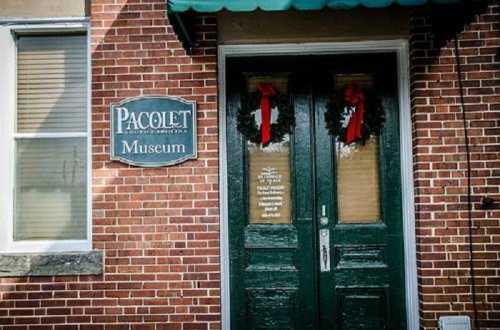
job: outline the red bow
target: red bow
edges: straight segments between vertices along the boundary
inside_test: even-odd
[[[270,142],[271,138],[271,108],[270,97],[277,94],[275,90],[271,84],[267,83],[260,83],[257,87],[261,94],[261,99],[260,103],[261,111],[262,122],[261,127],[261,137],[262,145],[266,145]]]
[[[348,105],[355,108],[354,112],[351,116],[346,130],[346,136],[345,141],[347,145],[357,140],[362,138],[362,127],[364,119],[365,103],[365,97],[360,87],[349,84],[344,91],[344,99]]]

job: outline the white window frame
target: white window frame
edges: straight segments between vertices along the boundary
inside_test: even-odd
[[[90,251],[92,247],[92,153],[91,100],[91,41],[90,25],[87,18],[82,18],[66,22],[58,20],[45,20],[41,23],[34,21],[25,21],[12,24],[5,22],[0,23],[0,91],[0,253],[32,253],[55,252],[79,252]],[[87,141],[87,209],[86,220],[87,237],[83,240],[34,240],[14,241],[14,206],[15,138],[28,138],[31,137],[45,137],[49,138],[64,137],[85,137]],[[86,34],[87,48],[87,131],[83,133],[62,134],[58,133],[32,134],[16,133],[15,128],[17,101],[17,65],[16,61],[17,53],[16,35],[22,34],[41,33],[55,33],[82,32]]]

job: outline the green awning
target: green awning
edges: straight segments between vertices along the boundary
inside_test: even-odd
[[[442,4],[447,4],[459,2],[461,0],[168,0],[168,7],[170,12],[184,12],[190,10],[198,12],[217,12],[223,10],[238,12],[246,12],[258,10],[271,11],[280,11],[292,9],[301,10],[319,10],[325,8],[342,9],[347,9],[362,6],[370,8],[383,8],[395,4],[403,6],[412,6],[423,5],[427,3]]]
[[[202,13],[212,13],[225,10],[235,12],[249,12],[257,10],[270,11],[283,11],[292,9],[304,11],[309,10],[320,10],[325,8],[338,9],[348,9],[357,7],[378,8],[384,8],[392,5],[409,6],[417,6],[429,4],[434,5],[444,5],[458,3],[464,4],[473,3],[480,3],[487,0],[167,0],[167,11],[170,21],[182,44],[188,54],[191,54],[195,46],[196,40],[191,27],[193,19],[193,15],[197,12]]]

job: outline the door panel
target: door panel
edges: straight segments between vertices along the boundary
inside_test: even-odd
[[[312,212],[313,204],[310,156],[310,130],[306,124],[290,135],[288,144],[290,173],[303,173],[305,175],[282,176],[281,180],[289,180],[290,200],[284,195],[284,204],[293,201],[289,211],[290,215],[267,218],[250,214],[261,214],[262,210],[248,210],[258,204],[257,193],[251,193],[259,183],[255,179],[256,175],[264,176],[270,167],[280,167],[283,174],[283,155],[278,155],[278,160],[268,158],[275,157],[276,153],[267,155],[245,141],[238,133],[236,119],[241,103],[242,92],[246,86],[243,75],[238,74],[229,78],[228,89],[228,138],[228,152],[231,164],[228,168],[230,204],[229,215],[230,221],[231,289],[232,313],[231,324],[233,329],[315,329],[315,308],[314,271],[305,271],[314,267],[314,261],[310,257],[313,233]],[[308,102],[312,99],[309,91],[289,90],[290,98],[293,94],[296,117],[310,118]],[[251,162],[255,160],[248,157],[256,157],[259,162],[270,162],[270,166],[260,166]],[[308,136],[304,138],[295,138],[304,133]],[[285,188],[285,195],[289,192]]]
[[[386,116],[386,121],[381,135],[364,144],[345,146],[330,136],[325,128],[324,117],[328,102],[324,95],[329,95],[336,86],[330,76],[319,82],[316,88],[318,95],[315,99],[316,125],[316,169],[317,223],[320,230],[328,230],[330,234],[330,254],[333,258],[331,271],[320,273],[319,293],[320,309],[320,323],[322,329],[404,329],[404,290],[402,286],[403,273],[401,217],[398,118],[395,84],[379,76],[376,86],[378,95],[382,98]],[[320,220],[323,215],[329,218],[328,225],[323,225]]]
[[[404,282],[398,114],[397,95],[395,75],[389,68],[396,72],[394,56],[373,55],[373,61],[365,62],[365,55],[292,58],[263,58],[255,60],[242,59],[228,62],[227,93],[227,125],[231,295],[231,327],[238,330],[251,329],[405,329]],[[248,86],[248,77],[257,74],[267,77],[288,72],[287,92],[293,105],[296,125],[284,150],[289,150],[273,160],[263,150],[248,144],[237,130],[237,120],[243,93]],[[335,88],[335,73],[348,74],[353,67],[373,73],[376,89],[384,104],[386,120],[381,136],[362,146],[339,149],[338,143],[328,133],[325,123],[325,111]],[[289,173],[280,177],[290,182],[281,202],[289,204],[287,214],[273,214],[273,207],[259,201],[259,187],[274,170],[284,173],[288,161]]]
[[[345,329],[376,330],[386,329],[387,321],[388,317],[387,312],[388,308],[387,304],[386,295],[387,288],[366,288],[362,289],[352,288],[340,288],[336,290],[337,302],[336,309],[338,329]]]

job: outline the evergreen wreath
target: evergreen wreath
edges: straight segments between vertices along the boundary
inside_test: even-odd
[[[260,108],[261,96],[260,92],[246,93],[242,96],[241,105],[237,118],[238,122],[237,127],[240,133],[249,141],[256,144],[262,144],[262,141],[260,129],[257,125],[255,118],[255,111]],[[288,96],[277,93],[276,95],[269,97],[271,105],[271,109],[276,107],[279,113],[276,123],[271,123],[271,143],[278,143],[283,141],[286,135],[291,133],[295,123],[293,109]]]
[[[380,136],[385,120],[385,112],[381,101],[373,90],[363,90],[362,92],[364,96],[364,116],[361,128],[361,137],[355,140],[354,143],[359,142],[363,144],[372,136]],[[345,88],[343,88],[335,93],[333,97],[327,105],[327,110],[325,114],[326,127],[331,135],[335,137],[342,142],[348,144],[346,140],[347,127],[343,127],[343,122],[345,121],[347,109],[352,105],[347,102],[344,94]]]

